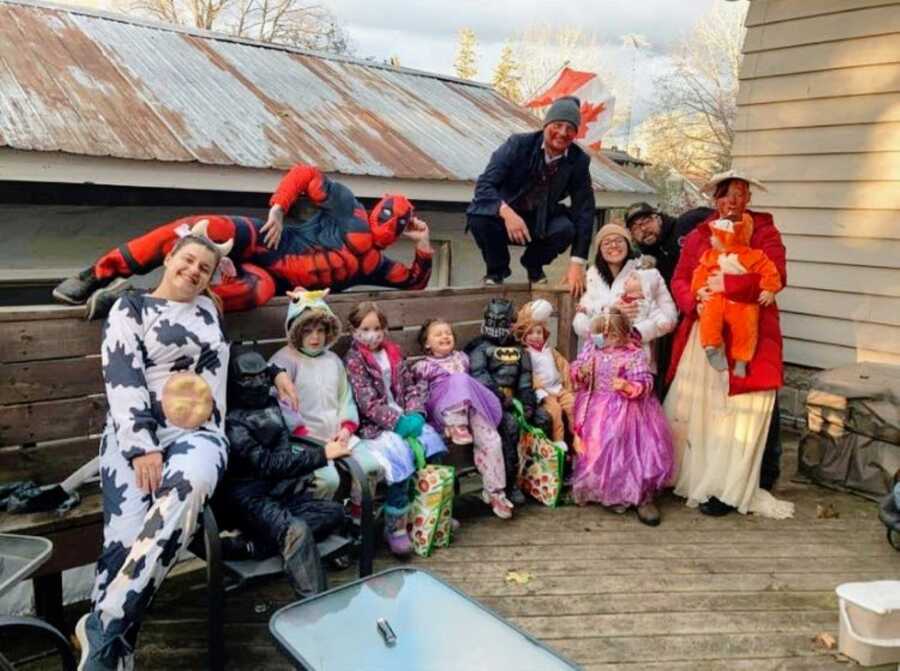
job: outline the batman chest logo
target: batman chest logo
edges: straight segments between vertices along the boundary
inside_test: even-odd
[[[499,347],[494,350],[494,358],[504,364],[518,364],[521,359],[521,349],[514,347]]]

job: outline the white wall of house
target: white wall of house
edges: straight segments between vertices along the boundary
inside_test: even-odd
[[[900,363],[900,2],[874,0],[752,0],[747,16],[733,164],[765,182],[769,192],[754,191],[752,207],[772,212],[788,251],[788,286],[778,297],[785,340],[785,361],[802,365],[832,367],[865,360]]]

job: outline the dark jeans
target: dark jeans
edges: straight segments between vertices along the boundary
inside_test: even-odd
[[[550,263],[570,246],[575,236],[575,226],[569,216],[563,214],[550,218],[547,223],[545,237],[539,240],[534,238],[534,213],[527,213],[522,216],[532,236],[532,241],[526,245],[521,260],[531,279],[539,278],[543,267]],[[486,266],[486,275],[504,278],[510,275],[510,262],[509,245],[513,243],[509,240],[504,222],[500,217],[469,215],[466,225],[471,231],[482,253]]]
[[[312,532],[316,541],[319,542],[341,528],[344,522],[344,507],[340,502],[315,499],[305,494],[289,494],[282,497],[270,496],[272,482],[265,480],[228,481],[219,487],[218,498],[228,524],[236,526],[268,554],[280,552],[283,539],[294,518],[302,519]]]
[[[780,432],[780,412],[778,401],[776,397],[761,464],[760,479],[760,487],[770,491],[780,476],[780,463],[783,450]]]

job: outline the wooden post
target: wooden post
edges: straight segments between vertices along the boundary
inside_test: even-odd
[[[566,359],[570,361],[574,360],[577,355],[577,338],[572,327],[577,302],[567,290],[561,290],[558,296],[558,320],[557,347],[560,352]]]

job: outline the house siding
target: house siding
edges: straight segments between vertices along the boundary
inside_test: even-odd
[[[826,368],[862,361],[900,363],[900,3],[871,0],[752,0],[747,17],[734,146],[734,166],[765,182],[768,191],[755,191],[752,206],[772,213],[783,236],[788,255],[788,287],[779,295],[787,363]]]

